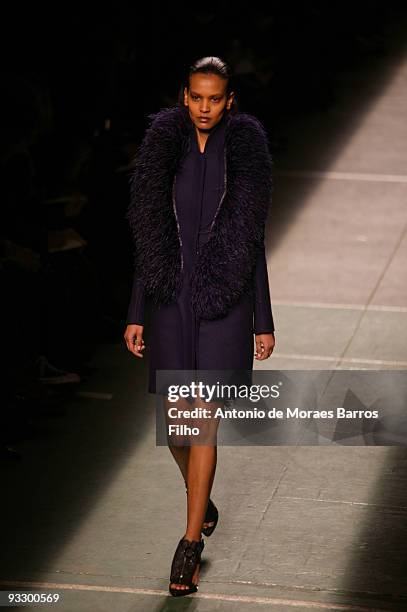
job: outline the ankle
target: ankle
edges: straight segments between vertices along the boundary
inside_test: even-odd
[[[189,541],[201,541],[202,536],[201,535],[201,531],[197,532],[192,532],[194,531],[188,532],[188,530],[184,536],[184,539],[186,539]]]

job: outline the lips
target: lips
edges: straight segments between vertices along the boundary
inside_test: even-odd
[[[209,118],[207,117],[198,117],[199,121],[206,122],[210,121],[209,120]]]

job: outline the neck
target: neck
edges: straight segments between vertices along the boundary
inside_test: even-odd
[[[200,150],[201,150],[202,153],[204,151],[206,142],[209,136],[210,130],[206,131],[201,130],[195,126],[195,128],[198,140]]]

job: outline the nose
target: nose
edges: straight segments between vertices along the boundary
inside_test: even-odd
[[[201,104],[200,111],[200,112],[205,113],[209,112],[209,106],[208,102],[203,101]]]

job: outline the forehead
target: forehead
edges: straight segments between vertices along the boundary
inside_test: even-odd
[[[227,80],[214,74],[196,73],[191,75],[189,80],[190,88],[195,92],[204,94],[225,93],[227,85]]]

